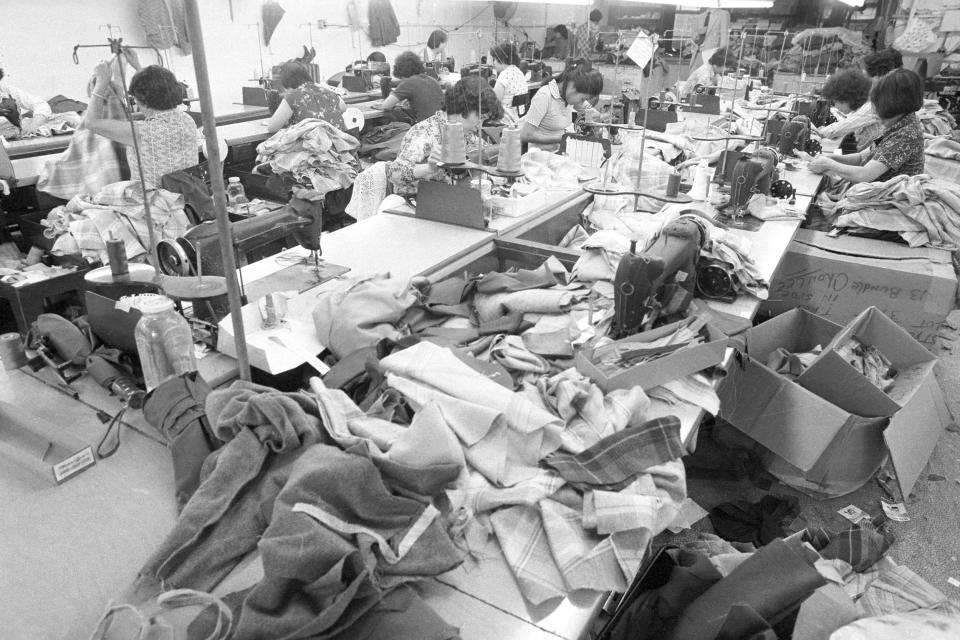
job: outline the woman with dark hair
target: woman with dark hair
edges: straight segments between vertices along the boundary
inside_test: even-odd
[[[314,118],[321,119],[344,131],[345,125],[342,114],[347,107],[342,98],[330,88],[313,82],[306,66],[294,59],[280,65],[273,79],[285,91],[283,99],[267,124],[268,132],[273,133],[287,126],[295,124],[305,119]]]
[[[523,73],[517,66],[519,62],[519,55],[515,45],[511,43],[501,43],[490,50],[489,56],[497,75],[494,91],[503,108],[505,121],[509,124],[516,124],[519,120],[519,115],[517,107],[512,106],[513,100],[517,95],[525,95],[529,89],[528,85]]]
[[[178,108],[184,97],[183,88],[172,72],[162,67],[152,65],[143,68],[132,77],[129,89],[138,109],[146,117],[133,123],[137,133],[145,183],[149,187],[158,187],[162,175],[196,165],[198,161],[197,127],[188,114]],[[134,139],[128,122],[106,119],[104,106],[111,88],[111,69],[109,63],[101,62],[94,70],[95,81],[84,120],[86,127],[93,132],[126,146],[127,159],[133,179],[139,179],[137,157],[133,151]]]
[[[692,72],[686,81],[681,84],[679,94],[681,98],[693,93],[697,85],[708,86],[717,86],[721,78],[733,64],[733,60],[729,57],[726,49],[722,48],[715,51],[704,64]]]
[[[853,148],[851,152],[862,151],[883,133],[883,125],[877,116],[869,99],[872,84],[870,79],[856,69],[845,69],[835,73],[827,79],[821,91],[821,95],[832,102],[839,112],[847,117],[817,130],[821,137],[828,139],[842,139],[849,135],[853,137]]]
[[[429,36],[423,54],[423,62],[443,62],[445,59],[445,47],[448,37],[445,31],[438,29],[432,32]]]
[[[848,155],[828,157],[822,154],[812,159],[809,164],[810,170],[816,173],[830,172],[852,182],[884,182],[898,175],[912,176],[922,173],[924,169],[924,146],[923,129],[916,113],[923,105],[923,80],[914,72],[903,69],[896,69],[881,77],[871,91],[870,97],[874,110],[886,129],[875,148]]]
[[[592,68],[591,63],[583,59],[567,60],[566,68],[557,79],[551,81],[536,92],[529,105],[527,112],[521,120],[521,139],[537,147],[551,151],[556,150],[566,129],[572,122],[571,109],[583,113],[596,105],[603,88],[603,79],[600,72]]]
[[[485,82],[481,83],[477,77],[470,77],[459,81],[445,92],[443,110],[415,125],[406,133],[396,160],[387,164],[387,178],[393,184],[395,193],[402,196],[416,194],[419,180],[438,180],[444,175],[436,166],[441,157],[441,141],[444,124],[448,122],[462,123],[466,139],[466,148],[468,155],[476,151],[479,145],[478,134],[482,121],[499,118],[502,114],[501,105],[494,92]]]
[[[563,60],[567,59],[570,54],[570,44],[569,31],[565,25],[561,24],[556,26],[548,32],[544,45],[543,56]]]
[[[871,53],[864,57],[863,62],[865,72],[874,82],[881,77],[896,69],[902,68],[903,64],[902,54],[895,49],[890,48],[880,51]]]
[[[385,111],[392,110],[405,100],[411,105],[413,123],[421,122],[436,113],[441,107],[443,99],[443,90],[439,82],[425,73],[425,68],[420,58],[414,52],[406,51],[398,55],[394,62],[394,75],[401,80],[388,97],[379,105],[373,105]]]

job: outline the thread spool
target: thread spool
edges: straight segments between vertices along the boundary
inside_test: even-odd
[[[462,164],[466,162],[465,136],[462,123],[456,122],[447,122],[443,124],[442,137],[441,159],[443,163],[454,165]]]
[[[515,173],[521,171],[521,160],[522,142],[520,134],[520,129],[517,127],[508,127],[502,130],[500,150],[498,157],[497,166],[498,170],[505,172],[511,172]]]
[[[9,370],[18,369],[26,365],[27,361],[23,343],[20,334],[13,332],[0,335],[0,359],[2,359],[4,369]]]
[[[111,273],[115,276],[127,275],[129,271],[126,252],[124,242],[121,240],[110,239],[106,241],[106,246]]]
[[[680,175],[677,173],[669,173],[668,177],[666,189],[666,195],[672,197],[677,196],[679,192],[680,180]]]

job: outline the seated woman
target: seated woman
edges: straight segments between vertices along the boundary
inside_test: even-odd
[[[391,93],[378,107],[385,111],[389,111],[397,107],[405,99],[410,105],[413,122],[418,123],[432,116],[443,107],[443,90],[439,82],[425,73],[425,69],[422,61],[414,52],[406,51],[398,55],[394,63],[394,75],[401,80]]]
[[[273,133],[285,127],[309,118],[321,119],[342,130],[345,126],[342,114],[347,108],[341,97],[330,88],[312,82],[308,69],[298,61],[292,60],[281,64],[275,78],[285,91],[283,99],[267,125],[268,132]]]
[[[440,29],[436,29],[429,36],[425,47],[423,51],[423,62],[445,62],[446,55],[445,48],[448,38],[446,32]]]
[[[441,158],[441,141],[444,124],[448,122],[462,123],[466,139],[466,148],[468,156],[479,147],[478,130],[485,120],[498,118],[502,115],[501,106],[493,90],[485,83],[481,84],[476,77],[461,80],[445,92],[444,101],[444,110],[413,126],[405,135],[396,160],[387,164],[386,174],[396,194],[403,196],[415,195],[419,180],[441,180],[444,174],[437,166]]]
[[[916,114],[923,104],[924,82],[917,73],[903,69],[897,69],[880,78],[871,91],[870,100],[885,129],[874,150],[865,150],[858,153],[840,156],[819,155],[810,161],[809,169],[816,173],[832,173],[853,183],[866,182],[884,182],[898,175],[916,176],[924,171],[924,144],[923,129]]]
[[[51,108],[47,102],[19,88],[4,82],[4,70],[0,67],[0,135],[10,139],[36,132],[36,128],[52,116]]]
[[[198,161],[197,128],[192,119],[185,111],[178,109],[183,99],[183,89],[172,72],[155,64],[143,68],[134,75],[130,83],[129,92],[133,97],[139,110],[145,117],[134,122],[138,140],[144,178],[147,187],[158,187],[162,175],[196,165]],[[95,83],[83,122],[90,131],[126,146],[127,159],[133,180],[139,179],[137,155],[134,151],[134,139],[128,122],[106,119],[104,105],[111,87],[111,66],[102,61],[94,70]]]
[[[679,95],[681,99],[694,92],[697,85],[708,86],[718,86],[721,78],[732,64],[732,60],[728,59],[727,49],[722,48],[715,51],[705,63],[691,73],[687,80],[680,84]]]
[[[883,126],[876,114],[869,99],[870,90],[872,86],[871,80],[857,69],[846,69],[835,73],[828,78],[821,91],[821,95],[832,102],[839,112],[848,116],[844,119],[816,130],[823,138],[840,140],[849,135],[854,139],[854,149],[843,148],[845,153],[861,151],[871,145],[883,132]]]
[[[529,90],[528,85],[523,73],[517,66],[520,60],[516,47],[513,43],[502,43],[490,49],[490,59],[497,74],[494,91],[500,101],[504,111],[504,121],[508,124],[516,124],[519,120],[519,115],[517,107],[512,106],[513,100],[517,95],[526,95]]]
[[[547,32],[543,50],[543,57],[564,60],[570,55],[570,42],[569,31],[565,25],[560,24]]]
[[[556,151],[566,129],[572,122],[572,109],[582,113],[592,109],[597,103],[603,88],[603,78],[600,72],[592,68],[591,63],[583,59],[571,60],[559,77],[540,88],[532,98],[526,114],[521,120],[521,139],[533,146],[550,151]]]

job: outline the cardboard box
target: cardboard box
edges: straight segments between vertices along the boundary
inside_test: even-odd
[[[514,218],[523,216],[543,206],[545,202],[545,192],[539,188],[535,188],[528,193],[514,197],[492,196],[484,199],[483,206],[491,217],[507,217]]]
[[[769,298],[760,309],[775,314],[795,308],[804,308],[837,323],[844,324],[854,319],[866,308],[875,306],[925,347],[934,345],[942,322],[953,307],[957,281],[948,251],[930,248],[911,248],[897,243],[845,236],[831,238],[824,233],[800,229],[771,282]]]
[[[595,363],[622,347],[652,341],[672,333],[685,321],[679,321],[590,350],[578,352],[575,362],[577,370],[592,380],[606,393],[614,389],[628,389],[638,385],[646,390],[719,364],[723,362],[729,337],[708,323],[703,327],[708,341],[701,344],[684,348],[664,356],[626,368],[612,375],[607,375]]]
[[[763,446],[768,470],[787,484],[819,496],[839,496],[857,489],[870,479],[890,453],[904,496],[909,493],[950,418],[932,368],[925,373],[893,417],[864,417],[846,410],[768,368],[763,363],[778,346],[794,352],[806,351],[819,344],[828,346],[835,337],[855,328],[856,323],[845,329],[801,309],[794,309],[746,332],[746,352],[736,358],[719,390],[722,418]],[[825,366],[839,367],[827,357]],[[875,311],[870,314],[870,322],[876,322]]]
[[[837,334],[811,366],[798,377],[797,383],[843,409],[861,416],[872,417],[889,417],[901,410],[910,400],[927,377],[932,377],[936,358],[905,331],[884,315],[875,307],[870,307]],[[886,357],[897,372],[892,388],[885,392],[873,384],[837,353],[837,348],[847,343],[854,336],[867,346],[874,346]]]

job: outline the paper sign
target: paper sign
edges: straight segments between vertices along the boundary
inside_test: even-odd
[[[653,41],[647,36],[643,34],[637,36],[625,54],[641,68],[645,67],[653,56],[654,46]]]
[[[889,519],[900,522],[906,522],[910,520],[903,503],[894,503],[881,499],[881,505],[884,512]]]
[[[96,463],[91,447],[87,447],[53,466],[53,472],[55,481],[59,484]]]
[[[862,520],[870,520],[870,516],[862,510],[854,505],[849,505],[837,511],[840,515],[847,519],[854,524],[858,524]]]

